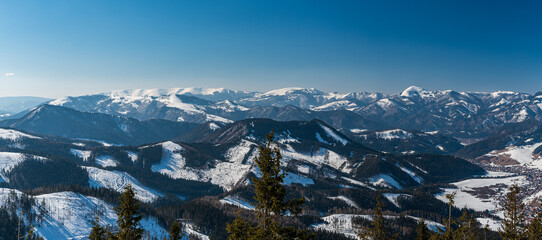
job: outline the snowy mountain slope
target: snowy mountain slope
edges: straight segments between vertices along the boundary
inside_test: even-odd
[[[36,233],[45,239],[49,240],[58,239],[87,239],[92,225],[92,221],[96,215],[100,212],[100,224],[107,226],[116,224],[117,217],[112,206],[105,202],[96,198],[82,195],[77,193],[69,192],[59,192],[49,194],[39,195],[35,197],[37,203],[43,203],[46,211],[43,222],[39,226],[35,226]],[[151,217],[146,217],[141,222],[142,227],[150,234],[159,238],[167,236],[167,232],[158,224],[157,220]],[[6,202],[10,189],[1,188],[0,195],[1,202]],[[23,194],[20,192],[16,191],[19,196]],[[38,211],[37,206],[32,209]]]
[[[515,145],[510,145],[504,149],[498,150],[494,150],[476,159],[479,161],[485,163],[491,163],[497,165],[521,165],[530,168],[535,168],[542,169],[542,157],[539,151],[538,151],[542,145],[542,142],[535,143],[517,146]]]
[[[30,158],[33,158],[41,160],[45,160],[45,158],[37,156],[30,155],[26,155],[21,153],[7,152],[0,152],[0,182],[7,182],[9,181],[5,174],[9,173],[13,168],[22,162]]]
[[[20,139],[23,138],[27,138],[40,139],[40,137],[35,136],[21,132],[16,130],[10,129],[6,129],[0,128],[0,138],[2,139],[15,141]]]
[[[125,190],[123,188],[128,185],[131,185],[136,195],[134,196],[140,201],[148,203],[152,202],[163,195],[157,191],[150,188],[144,186],[138,181],[128,174],[124,172],[116,171],[110,171],[97,168],[93,167],[82,167],[87,171],[89,175],[89,186],[94,187],[100,188],[102,187],[111,189],[117,192],[121,193]]]
[[[219,143],[204,143],[190,146],[178,143],[170,142],[161,143],[162,153],[162,159],[150,167],[152,171],[167,175],[174,179],[184,179],[210,183],[221,186],[224,190],[230,190],[236,185],[247,179],[248,175],[252,173],[258,176],[258,171],[255,167],[253,161],[257,154],[257,143],[259,142],[253,134],[240,138],[223,136],[227,141],[221,143],[224,139],[219,139]],[[293,145],[308,141],[300,137],[296,137],[295,133],[278,135],[278,140],[281,146],[284,166],[288,169],[285,181],[286,185],[294,184],[309,185],[314,184],[313,178],[319,178],[327,174],[331,177],[340,174],[348,174],[352,172],[353,165],[348,157],[336,152],[332,147],[345,148],[353,143],[342,135],[337,135],[336,130],[328,129],[334,133],[327,135],[326,131],[319,123],[313,124],[331,144],[329,148],[321,147],[316,151],[304,153],[295,150]],[[210,147],[215,149],[216,153],[209,152],[206,162],[193,162],[192,156],[199,154],[194,152],[204,151]],[[313,140],[315,144],[321,144],[314,133],[308,134]],[[354,156],[354,147],[342,151]],[[229,126],[224,132],[231,133]],[[339,180],[346,184],[347,180]],[[331,170],[336,173],[331,174]],[[341,143],[345,142],[346,146]],[[216,133],[222,135],[224,133]]]
[[[538,142],[542,142],[542,123],[535,120],[527,120],[523,122],[507,124],[494,130],[489,136],[482,140],[475,142],[464,147],[455,153],[456,156],[468,159],[475,159],[488,153],[494,150],[501,150],[513,145],[518,146],[529,145]]]
[[[209,135],[203,138],[198,142],[219,143],[225,143],[231,141],[243,139],[247,139],[259,141],[263,140],[267,134],[273,131],[278,141],[284,143],[288,142],[292,144],[301,142],[300,140],[315,142],[330,146],[343,147],[354,146],[372,153],[372,150],[366,148],[350,140],[343,134],[323,122],[318,120],[306,121],[291,121],[285,122],[268,119],[247,119],[232,123],[221,128]]]
[[[412,160],[406,160],[401,156],[386,155],[367,148],[351,140],[346,136],[322,122],[317,120],[306,122],[279,122],[267,119],[248,119],[223,126],[202,139],[200,143],[184,144],[169,142],[162,143],[162,157],[160,161],[153,163],[151,170],[165,174],[175,179],[182,179],[206,182],[219,185],[224,189],[229,190],[246,178],[248,173],[252,172],[257,175],[257,171],[254,167],[252,161],[257,153],[256,148],[257,144],[262,142],[266,134],[273,131],[281,150],[283,164],[291,178],[291,183],[299,183],[303,185],[312,184],[319,179],[333,179],[341,184],[350,185],[348,181],[337,177],[344,177],[381,187],[401,188],[436,181],[459,179],[472,173],[482,173],[482,169],[457,158],[447,158],[437,155],[415,155]],[[456,171],[441,172],[432,170],[438,168],[441,163],[460,165],[459,175]],[[192,160],[193,156],[201,156],[196,160]],[[229,149],[221,149],[227,145]]]
[[[0,176],[2,178],[0,181],[5,182],[9,180],[4,175],[4,173],[7,173],[17,165],[26,159],[24,155],[20,153],[2,152],[0,152],[0,168],[2,172]]]
[[[193,166],[187,165],[186,148],[174,142],[167,142],[161,143],[163,151],[162,158],[159,163],[152,165],[151,170],[157,172],[167,175],[174,179],[184,179],[211,183],[219,186],[227,190],[231,190],[252,168],[251,162],[245,163],[244,162],[251,150],[255,145],[247,141],[241,141],[238,145],[231,148],[225,153],[223,160],[213,159],[203,166]]]
[[[162,120],[157,120],[141,121],[131,118],[94,113],[82,112],[68,108],[49,105],[43,105],[34,109],[20,119],[16,119],[1,121],[0,125],[36,133],[78,139],[93,139],[118,144],[135,145],[160,141],[174,138],[188,131],[197,126],[198,124],[173,122]]]
[[[84,160],[82,161],[87,161],[91,155],[91,151],[82,150],[76,149],[70,149],[70,153],[82,159]]]
[[[346,214],[334,214],[322,218],[323,223],[311,226],[316,229],[323,230],[331,232],[340,233],[344,235],[355,239],[359,239],[357,235],[360,227],[353,224],[353,218],[361,218],[372,221],[372,215]],[[443,225],[434,221],[424,220],[427,225],[428,229],[436,232],[439,228],[444,229]],[[406,217],[416,222],[420,221],[421,219],[417,217],[407,215]],[[385,215],[384,218],[389,219],[395,219],[399,216],[391,216]]]
[[[177,196],[187,196],[184,203],[190,204],[210,198],[197,199],[192,196],[199,196],[223,194],[218,199],[227,204],[242,204],[239,199],[250,199],[251,184],[250,177],[259,175],[253,160],[258,153],[257,146],[268,132],[274,131],[283,155],[283,170],[287,173],[284,184],[296,194],[306,195],[311,200],[307,204],[311,211],[326,213],[334,206],[349,209],[364,209],[371,208],[377,188],[396,188],[412,195],[410,187],[416,187],[427,183],[457,181],[478,173],[478,168],[461,159],[438,155],[395,155],[382,153],[370,149],[358,143],[329,125],[319,120],[310,121],[280,122],[267,119],[249,119],[227,124],[221,124],[208,135],[196,143],[189,143],[166,141],[140,146],[107,146],[85,141],[54,138],[40,135],[41,139],[25,138],[18,140],[27,145],[26,152],[46,153],[54,159],[63,159],[81,171],[80,165],[95,164],[89,161],[99,160],[106,164],[110,160],[115,162],[114,170],[86,166],[82,174],[75,177],[83,179],[80,187],[92,186],[117,190],[129,182],[137,187],[137,198],[152,205],[152,201],[162,193]],[[66,221],[67,217],[62,217],[63,213],[51,220],[53,234],[77,237],[75,230],[64,229],[57,222]],[[388,210],[397,210],[392,195],[386,203]],[[185,194],[185,185],[193,186],[194,190]],[[242,198],[235,199],[224,196],[237,196],[233,193],[241,193]],[[194,226],[194,230],[205,226]],[[211,193],[208,189],[218,189]],[[435,133],[423,133],[431,136]]]
[[[440,134],[437,132],[426,132],[411,130],[396,129],[386,130],[365,130],[353,129],[345,134],[361,144],[376,150],[397,154],[431,153],[442,154],[452,154],[454,153],[463,147],[459,141],[452,137]]]
[[[239,110],[243,109],[242,107],[232,106],[226,106],[222,104],[213,105],[213,102],[196,97],[188,91],[181,89],[140,89],[136,90],[116,91],[115,92],[77,97],[69,97],[58,99],[48,104],[66,107],[88,112],[103,113],[134,118],[141,120],[158,119],[162,119],[174,121],[182,121],[203,123],[208,121],[229,122],[232,121],[210,113],[206,111],[231,111],[231,108]],[[197,96],[209,96],[200,94]]]

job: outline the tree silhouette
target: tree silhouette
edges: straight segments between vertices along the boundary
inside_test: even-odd
[[[303,230],[298,230],[291,226],[287,227],[281,225],[279,218],[289,213],[293,215],[298,215],[301,211],[301,206],[305,201],[304,197],[300,199],[296,199],[286,200],[286,190],[282,184],[285,174],[280,168],[282,156],[279,149],[278,144],[274,139],[274,134],[272,132],[266,136],[264,144],[259,146],[259,155],[254,160],[261,174],[259,178],[254,177],[251,179],[255,186],[255,195],[254,199],[256,200],[255,209],[257,212],[258,225],[254,226],[238,216],[233,222],[227,225],[227,230],[229,234],[229,239],[248,239],[260,240],[271,239],[312,239],[312,235]]]

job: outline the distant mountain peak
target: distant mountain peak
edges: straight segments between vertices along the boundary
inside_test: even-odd
[[[289,88],[284,88],[272,90],[262,94],[264,96],[281,96],[294,93],[299,93],[318,94],[323,94],[325,93],[314,88],[309,88],[291,87],[287,87]]]
[[[176,88],[160,89],[156,88],[152,89],[135,89],[119,90],[110,92],[102,93],[105,95],[120,97],[132,96],[141,97],[157,97],[171,95],[183,95],[187,94],[196,95],[212,95],[226,93],[242,92],[240,91],[234,91],[229,89],[223,88],[204,88],[190,87],[188,88]]]
[[[409,87],[403,91],[400,95],[404,97],[408,97],[419,96],[421,91],[428,91],[420,87],[416,86],[411,86]]]

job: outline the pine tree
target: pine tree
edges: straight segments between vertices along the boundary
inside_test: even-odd
[[[142,218],[142,216],[139,211],[139,202],[135,198],[135,194],[130,184],[124,188],[124,192],[119,198],[120,202],[120,206],[114,208],[115,212],[117,213],[118,217],[117,223],[119,230],[118,234],[116,235],[118,239],[127,240],[137,240],[143,238],[143,229],[140,227],[139,222]]]
[[[424,219],[420,219],[418,225],[417,231],[417,235],[416,240],[429,240],[429,236],[430,236],[429,232],[427,228],[427,226]]]
[[[452,226],[453,222],[452,216],[452,212],[453,206],[455,202],[454,200],[455,198],[456,192],[454,192],[450,194],[446,194],[446,198],[448,199],[448,218],[445,218],[444,221],[446,224],[446,228],[443,232],[441,228],[440,230],[439,228],[438,239],[448,240],[452,240],[454,236],[453,237],[454,234]]]
[[[387,237],[386,231],[384,223],[384,220],[382,212],[383,207],[383,203],[380,197],[380,193],[381,192],[377,193],[377,204],[374,210],[373,219],[373,234],[372,239],[375,240],[385,240]]]
[[[92,222],[92,226],[91,231],[88,238],[90,239],[88,240],[106,240],[107,238],[107,233],[106,229],[99,224],[99,219],[97,216]]]
[[[520,189],[518,185],[513,185],[510,189],[510,193],[507,193],[506,198],[501,204],[504,209],[504,214],[505,218],[503,219],[499,233],[503,240],[520,240],[522,237],[524,232],[523,223],[525,219],[524,210],[524,206],[520,199],[518,199],[518,195]]]
[[[476,238],[476,233],[477,229],[476,226],[476,222],[473,217],[472,218],[464,208],[462,216],[456,221],[457,223],[457,228],[454,232],[454,239],[461,240],[475,240]]]
[[[542,239],[542,223],[540,215],[538,215],[538,216],[534,218],[528,226],[526,233],[527,239],[528,240],[538,240]]]
[[[283,227],[279,221],[279,217],[283,216],[288,212],[293,215],[301,214],[301,206],[305,201],[304,197],[300,199],[285,200],[286,194],[286,190],[282,184],[285,174],[280,167],[282,158],[278,144],[274,139],[274,133],[267,134],[265,143],[259,146],[259,154],[254,160],[261,174],[260,178],[252,178],[255,188],[255,195],[254,199],[256,200],[255,209],[257,211],[258,225],[254,226],[243,219],[238,218],[226,226],[229,234],[229,239],[255,239],[259,240],[272,239],[311,239],[312,235],[303,230],[298,230],[293,227]]]
[[[358,236],[360,239],[383,240],[393,239],[397,238],[398,234],[394,236],[388,236],[382,211],[383,207],[383,203],[380,196],[380,191],[378,191],[376,197],[377,203],[373,212],[373,220],[370,227],[362,228],[360,232],[358,232]]]
[[[181,233],[181,228],[180,224],[176,221],[175,221],[170,228],[169,235],[169,240],[179,240],[183,238],[184,236],[185,235]]]

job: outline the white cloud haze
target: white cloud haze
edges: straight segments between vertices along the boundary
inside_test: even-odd
[[[15,76],[15,73],[5,73],[5,75],[6,77]]]

